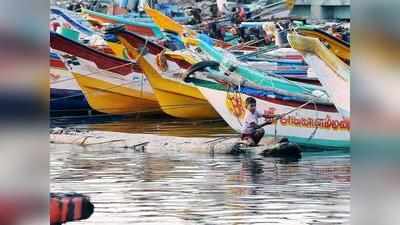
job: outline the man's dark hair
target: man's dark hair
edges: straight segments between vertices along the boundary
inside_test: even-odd
[[[251,104],[256,104],[256,99],[252,97],[248,97],[248,99],[247,97],[245,101],[246,107]]]

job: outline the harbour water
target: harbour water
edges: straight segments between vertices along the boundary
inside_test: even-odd
[[[51,190],[55,192],[78,192],[90,196],[95,206],[95,213],[87,220],[70,224],[111,225],[146,224],[294,224],[349,224],[351,162],[349,153],[340,151],[310,152],[304,153],[302,159],[295,161],[288,161],[283,159],[224,155],[211,156],[207,154],[181,153],[165,153],[153,154],[133,152],[126,149],[87,149],[76,146],[64,145],[52,145],[50,151],[50,168]],[[234,134],[224,122],[216,121],[189,122],[164,119],[157,123],[151,119],[136,118],[112,120],[54,120],[52,126],[73,126],[101,130],[138,133],[154,133],[162,135],[191,136],[216,136],[222,134]]]

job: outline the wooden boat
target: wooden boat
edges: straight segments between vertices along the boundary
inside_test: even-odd
[[[95,33],[92,28],[90,24],[85,20],[75,13],[71,11],[54,6],[50,6],[50,16],[52,21],[56,20],[60,23],[65,23],[69,25],[71,29],[75,29],[74,30],[87,36],[93,35]]]
[[[323,43],[338,57],[343,61],[348,64],[350,64],[351,57],[350,48],[350,44],[331,35],[317,28],[305,26],[297,28],[296,27],[296,32],[304,36],[317,38]]]
[[[52,26],[49,28],[53,31],[71,39],[61,31],[59,31],[58,27],[65,29],[67,26],[67,29],[77,32],[78,37],[74,40],[93,48],[94,48],[104,53],[110,54],[116,56],[123,59],[125,54],[123,46],[113,43],[109,43],[115,45],[112,49],[108,46],[107,42],[103,39],[90,23],[85,20],[75,13],[58,7],[51,7],[51,20]],[[51,63],[57,63],[56,61]]]
[[[293,81],[293,82],[283,78],[273,76],[253,69],[247,65],[244,65],[235,58],[226,53],[225,54],[219,50],[205,42],[201,40],[197,39],[189,38],[184,39],[188,45],[192,45],[200,47],[201,53],[206,55],[211,59],[216,61],[220,64],[220,68],[221,68],[225,71],[229,71],[242,77],[247,80],[259,85],[273,88],[287,91],[291,93],[314,95],[321,96],[321,93],[325,92],[321,87],[316,85]]]
[[[124,60],[105,54],[73,41],[55,33],[51,33],[50,42],[51,48],[61,52],[62,59],[81,87],[90,106],[97,111],[112,114],[132,114],[130,113],[160,112],[159,106],[156,98],[154,95],[151,87],[143,75],[138,65],[132,62]]]
[[[116,34],[122,43],[128,50],[132,57],[136,59],[150,83],[153,89],[162,110],[167,114],[177,118],[194,119],[205,119],[218,118],[218,114],[208,102],[196,87],[183,82],[176,76],[182,68],[184,69],[190,67],[191,63],[186,59],[177,56],[167,57],[164,63],[166,68],[163,69],[157,66],[157,57],[160,57],[165,48],[149,41],[142,37],[126,31],[119,31]],[[145,51],[147,54],[142,55],[138,49],[143,49],[140,51]]]
[[[235,130],[239,132],[242,126],[245,113],[245,99],[250,96],[256,99],[258,109],[268,114],[281,114],[286,115],[274,126],[266,127],[267,134],[288,137],[290,141],[303,145],[327,148],[345,148],[349,147],[349,135],[350,123],[348,118],[343,118],[334,105],[326,99],[315,96],[293,89],[299,87],[288,88],[291,83],[287,83],[287,88],[276,88],[276,84],[272,79],[268,85],[257,82],[244,82],[233,73],[228,76],[221,72],[215,72],[212,69],[207,72],[200,72],[204,71],[203,67],[217,65],[219,63],[207,63],[203,62],[192,66],[184,80],[197,86],[207,98],[225,121]]]
[[[318,38],[306,37],[293,32],[293,33],[288,34],[288,39],[291,46],[296,49],[302,52],[307,62],[313,69],[332,101],[333,101],[344,118],[349,118],[350,114],[350,67],[343,62],[324,45]]]
[[[86,113],[93,110],[89,105],[86,98],[79,85],[70,72],[66,68],[64,63],[58,55],[54,52],[50,52],[50,72],[49,76],[50,82],[50,112],[59,114],[62,113]],[[81,18],[73,12],[56,7],[51,7],[51,17],[52,25],[58,24],[50,29],[55,30],[59,30],[58,25],[62,28],[66,27],[78,33],[78,36],[76,40],[87,45],[91,45],[90,48],[94,48],[99,51],[122,58],[124,55],[121,45],[112,46],[114,47],[112,48],[119,51],[112,51],[110,47],[106,45],[104,41],[91,41],[95,39],[103,39],[98,36],[89,23]],[[59,35],[64,35],[61,31]]]
[[[175,33],[182,37],[185,36],[197,36],[197,32],[194,31],[180,24],[169,17],[165,15],[161,12],[155,9],[153,9],[149,7],[145,7],[145,11],[147,15],[151,17],[155,24],[159,27],[165,31]],[[217,46],[224,48],[228,48],[232,47],[232,44],[219,40],[213,39],[212,40],[215,44]],[[257,50],[257,47],[247,46],[242,46],[235,49],[242,50],[253,51]]]
[[[81,112],[81,113],[89,111],[91,109],[79,85],[73,77],[73,75],[69,72],[60,58],[56,53],[50,51],[50,71],[49,75],[50,87],[50,113],[62,113]]]
[[[238,57],[230,52],[224,49],[218,48],[214,49],[221,52],[225,57],[229,57],[233,58],[241,64],[241,65],[249,67],[253,69],[261,72],[270,73],[278,76],[291,77],[304,77],[304,78],[308,76],[308,65],[304,65],[304,60],[300,53],[296,52],[301,58],[301,64],[281,63],[279,59],[287,60],[282,57],[278,55],[277,51],[272,51],[270,57],[265,56],[264,60],[253,60],[244,59],[240,56]],[[258,57],[260,59],[263,57]]]
[[[163,34],[158,26],[154,25],[156,24],[134,21],[136,20],[124,18],[120,16],[114,16],[101,13],[92,11],[87,9],[83,9],[82,12],[83,13],[87,15],[87,19],[89,22],[96,21],[96,23],[104,24],[105,23],[118,24],[122,24],[126,25],[126,29],[144,36],[156,38],[162,38]]]
[[[301,150],[296,144],[290,143],[281,139],[277,139],[267,138],[262,141],[259,146],[253,147],[246,146],[238,137],[201,138],[176,137],[170,136],[161,136],[150,134],[132,134],[115,132],[99,131],[91,131],[71,130],[59,128],[54,128],[50,133],[50,142],[54,144],[73,144],[88,148],[93,147],[99,148],[104,147],[108,149],[113,148],[120,148],[131,149],[134,151],[153,153],[189,152],[215,155],[220,154],[235,154],[233,155],[244,154],[259,155],[271,157],[278,157],[301,158]]]
[[[308,95],[302,88],[289,83],[283,84],[281,80],[271,83],[271,82],[264,84],[265,89],[269,88],[267,92],[264,90],[253,90],[242,87],[233,92],[217,82],[212,82],[205,80],[197,79],[189,81],[196,86],[225,121],[234,129],[240,131],[242,121],[244,114],[244,101],[246,97],[251,96],[256,97],[262,110],[269,112],[284,113],[294,109],[307,102],[308,104],[302,107],[295,113],[277,125],[277,134],[281,136],[287,136],[291,141],[305,145],[309,145],[323,147],[349,147],[349,122],[341,118],[334,105],[325,100],[319,100],[316,96]],[[141,56],[137,49],[145,49],[146,40],[125,31],[117,31],[116,33],[121,42],[125,45],[135,58],[137,58],[139,64],[152,55],[160,54],[163,50],[160,46],[154,45],[151,49],[148,41],[146,55]],[[149,64],[140,64],[147,67],[148,70],[153,72],[160,68],[154,68]],[[176,78],[184,81],[184,76],[179,74]],[[175,59],[176,64],[184,65],[184,63]],[[266,131],[273,135],[273,129],[270,128]],[[174,65],[168,61],[168,69]],[[311,98],[314,102],[308,102]],[[164,85],[158,88],[168,86]],[[274,86],[281,87],[278,89]],[[280,86],[277,82],[281,82]]]
[[[296,52],[294,53],[292,49],[277,49],[279,50],[268,52],[268,53],[251,57],[243,57],[243,59],[250,63],[253,61],[275,63],[278,65],[284,65],[289,66],[291,65],[304,66],[304,61],[301,55]],[[201,37],[196,32],[180,24],[164,14],[157,10],[149,7],[145,7],[146,12],[153,20],[159,27],[165,31],[175,33],[184,39],[188,37],[197,38]],[[245,45],[243,46],[234,46],[234,51],[231,44],[218,40],[212,39],[203,34],[201,34],[213,42],[215,47],[220,47],[226,49],[228,49],[237,55],[240,54],[252,53],[256,52],[260,50],[259,48]],[[287,1],[287,7],[293,7],[293,1]],[[281,75],[293,75],[293,73],[286,73],[282,72]]]
[[[246,87],[227,88],[215,82],[194,78],[189,81],[196,85],[214,108],[220,115],[235,131],[239,132],[242,126],[245,113],[245,99],[250,96],[256,99],[258,111],[259,110],[269,114],[282,114],[292,112],[274,124],[264,128],[267,136],[280,136],[287,137],[291,142],[306,146],[321,148],[348,148],[350,145],[350,123],[348,119],[344,119],[338,112],[333,104],[312,102],[301,97],[284,95],[273,90],[268,91]]]
[[[243,7],[247,13],[246,14],[252,19],[261,19],[280,18],[289,16],[289,15],[295,4],[295,0],[282,0],[280,1],[255,1],[249,4],[241,4],[241,7]],[[225,4],[224,8],[230,10],[235,7],[237,7],[237,3],[233,1],[221,1]]]

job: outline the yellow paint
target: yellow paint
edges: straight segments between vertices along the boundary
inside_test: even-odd
[[[137,62],[140,66],[147,77],[151,85],[161,107],[161,108],[165,113],[177,118],[194,119],[209,119],[218,118],[219,116],[215,110],[197,88],[176,80],[165,78],[157,72],[157,70],[143,57],[139,57],[139,52],[123,38],[119,37],[119,38],[122,43],[133,56],[133,57],[137,58]]]
[[[122,44],[118,43],[111,42],[107,41],[107,45],[111,48],[114,53],[116,57],[127,60],[128,59],[126,55],[126,49]]]
[[[338,74],[344,79],[349,79],[350,75],[350,67],[341,60],[332,52],[317,38],[303,36],[293,32],[288,34],[288,40],[292,48],[293,48],[301,52],[310,52],[316,54],[320,58],[334,71]]]
[[[289,10],[292,10],[294,7],[296,1],[294,0],[286,0],[286,4]]]
[[[149,17],[151,17],[155,24],[156,24],[161,28],[167,31],[171,31],[176,33],[180,35],[185,35],[183,34],[190,35],[194,35],[197,33],[193,31],[186,28],[169,17],[165,15],[159,11],[151,8],[149,7],[145,7],[144,9],[146,13]]]
[[[197,46],[199,45],[199,41],[197,39],[189,37],[185,38],[182,38],[182,40],[186,46]]]
[[[188,54],[177,53],[172,51],[167,51],[166,50],[165,55],[173,59],[185,60],[186,61],[190,63],[190,64],[194,64],[198,62],[199,61],[196,61],[193,57]]]
[[[350,47],[343,44],[329,36],[323,34],[315,31],[304,29],[299,29],[298,32],[299,34],[310,37],[317,38],[323,42],[325,42],[330,46],[330,50],[336,55],[340,58],[347,63],[351,61],[351,56]]]
[[[236,117],[240,119],[243,119],[245,115],[245,102],[240,94],[241,93],[233,93],[227,92],[226,97],[225,103],[229,111]]]
[[[124,86],[117,86],[109,82],[88,76],[81,75],[77,73],[73,73],[74,78],[76,79],[84,94],[91,108],[97,111],[110,114],[117,114],[119,115],[135,113],[153,113],[160,112],[160,108],[156,98],[153,94],[146,93]]]

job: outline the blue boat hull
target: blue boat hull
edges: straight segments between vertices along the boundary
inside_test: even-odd
[[[64,113],[71,112],[86,112],[90,110],[92,110],[91,109],[85,97],[82,92],[83,91],[77,90],[57,89],[51,88],[50,93],[50,112]]]

